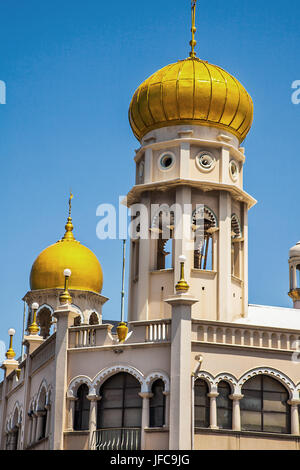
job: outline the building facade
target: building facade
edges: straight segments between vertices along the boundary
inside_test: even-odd
[[[245,150],[241,145],[252,125],[253,104],[250,96],[237,79],[219,67],[197,58],[195,52],[195,26],[193,17],[191,52],[188,58],[167,66],[155,73],[139,86],[132,99],[129,112],[130,125],[141,146],[135,153],[136,181],[127,198],[134,228],[130,242],[128,325],[121,323],[116,330],[113,322],[104,322],[102,316],[107,298],[102,295],[103,273],[95,254],[75,240],[70,209],[63,239],[43,251],[34,262],[30,277],[30,291],[23,297],[27,307],[27,322],[23,356],[17,361],[11,344],[2,367],[5,376],[0,386],[0,449],[96,449],[208,450],[219,449],[300,449],[299,413],[300,367],[297,354],[300,338],[300,242],[290,250],[290,296],[293,300],[293,308],[268,307],[248,304],[248,212],[257,201],[243,190]]]

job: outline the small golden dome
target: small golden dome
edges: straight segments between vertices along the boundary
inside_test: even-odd
[[[65,227],[66,232],[63,238],[54,244],[42,251],[35,261],[32,267],[30,277],[30,286],[31,290],[49,289],[56,288],[64,288],[64,270],[67,268],[71,270],[71,276],[69,282],[69,289],[89,291],[97,293],[101,293],[103,282],[103,275],[101,266],[97,258],[94,253],[74,238],[72,220],[69,213],[68,221]]]
[[[251,127],[253,116],[253,103],[250,96],[238,80],[221,68],[193,56],[163,68],[155,73],[141,84],[133,95],[129,111],[129,119],[134,134],[139,140],[151,130],[167,126],[184,124],[193,125],[208,125],[226,130],[234,134],[242,143]]]

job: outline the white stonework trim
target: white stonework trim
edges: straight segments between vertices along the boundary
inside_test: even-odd
[[[76,305],[72,303],[71,306],[78,312],[78,316],[79,314],[81,318],[81,322],[84,322],[84,317],[83,313],[80,308]]]
[[[12,412],[9,415],[6,422],[6,432],[8,432],[12,431],[15,426],[21,428],[23,420],[23,406],[19,404],[18,400],[14,405]],[[17,411],[17,416],[16,423],[14,419],[14,418]]]
[[[237,380],[234,376],[228,373],[221,373],[223,374],[219,374],[214,380],[214,383],[217,388],[218,388],[218,384],[222,381],[226,382],[230,385],[232,394],[235,393],[238,381]]]
[[[37,317],[38,315],[38,314],[41,310],[45,308],[49,310],[51,314],[51,316],[53,315],[54,311],[54,310],[50,305],[45,303],[46,304],[42,304],[41,307],[40,305],[37,311]]]
[[[174,222],[175,221],[171,219],[171,217],[175,217],[175,214],[173,210],[171,210],[173,206],[170,207],[168,204],[164,203],[162,204],[158,204],[159,206],[158,210],[156,212],[153,217],[151,225],[151,228],[159,228],[159,216],[164,213],[167,215],[171,214],[170,215],[170,224],[172,225]]]
[[[165,387],[164,388],[164,392],[169,392],[170,390],[170,381],[169,377],[165,372],[161,371],[154,371],[150,373],[146,376],[145,383],[146,388],[145,392],[151,392],[151,389],[152,385],[156,380],[161,379],[164,383]],[[144,392],[144,391],[143,389],[142,392]]]
[[[197,379],[201,379],[204,380],[207,384],[209,389],[209,393],[215,391],[216,387],[215,380],[213,376],[209,373],[204,371],[199,371],[195,377],[195,382]]]
[[[283,373],[275,369],[267,367],[259,367],[246,372],[239,380],[236,388],[236,393],[241,394],[242,392],[242,386],[250,379],[258,375],[267,375],[277,380],[283,384],[288,391],[291,399],[297,396],[297,390],[295,385],[291,379]]]
[[[93,394],[91,390],[92,390],[92,383],[91,379],[87,376],[78,376],[74,378],[73,378],[68,387],[67,393],[67,397],[70,398],[76,398],[77,391],[79,387],[83,384],[87,385],[89,389],[89,394]]]
[[[208,218],[212,223],[212,227],[218,227],[218,219],[216,215],[213,210],[208,207],[209,206],[204,205],[204,217],[205,219],[205,215],[209,217]],[[192,213],[192,223],[195,224],[196,224],[196,215],[200,213],[202,211],[202,207],[197,207],[199,208],[195,209],[194,210]]]
[[[28,413],[32,412],[34,409],[34,404],[35,406],[34,399],[33,397],[30,402]]]
[[[51,403],[52,387],[52,385],[49,385],[47,390],[46,397],[46,405],[50,405]]]
[[[41,383],[37,394],[36,405],[35,411],[38,411],[38,408],[41,394],[44,389],[45,393],[45,405],[47,402],[47,392],[48,386],[46,381],[44,377]]]
[[[144,375],[137,369],[129,365],[124,364],[116,365],[102,369],[95,377],[92,382],[92,389],[90,392],[91,395],[99,394],[99,391],[103,383],[110,377],[118,373],[123,372],[128,373],[132,375],[140,382],[141,386],[141,392],[147,391],[147,387],[145,381]]]
[[[98,319],[98,323],[101,324],[101,317],[98,311],[94,309],[90,309],[87,314],[86,317],[87,315],[87,321],[89,325],[89,323],[89,321],[92,314],[94,313],[96,314]],[[94,326],[92,325],[90,325],[90,326]]]

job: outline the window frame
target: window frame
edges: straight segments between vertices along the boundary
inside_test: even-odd
[[[289,404],[288,406],[289,395],[288,391],[281,382],[270,376],[262,374],[261,375],[253,377],[246,382],[243,386],[242,391],[243,397],[240,404],[241,416],[241,431],[262,432],[266,432],[274,434],[291,434],[291,412]],[[285,402],[281,400],[281,403],[285,403],[286,411],[266,410],[264,407],[265,395],[266,393],[270,394],[270,393],[274,394],[281,395],[285,392],[286,398]],[[265,416],[270,415],[276,415],[285,416],[286,427],[285,431],[276,431],[265,428],[265,424],[264,420]],[[260,415],[260,429],[245,429],[245,423],[243,423],[243,413],[244,411],[248,413],[255,413]],[[245,407],[245,392],[254,392],[258,395],[259,393],[260,403],[260,410],[256,410],[250,409]],[[264,389],[264,380],[266,378],[275,382],[282,387],[282,391]],[[253,381],[258,379],[260,383],[260,389],[250,388],[247,389],[247,385],[251,381]]]

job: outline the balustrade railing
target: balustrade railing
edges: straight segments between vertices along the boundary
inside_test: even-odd
[[[118,344],[116,335],[111,334],[111,326],[104,324],[91,326],[86,325],[70,327],[69,332],[69,348],[83,348],[105,346],[115,346]],[[171,320],[165,319],[167,320],[154,320],[129,323],[129,328],[130,334],[126,344],[134,343],[161,342],[166,342],[170,341],[171,331]]]
[[[96,330],[93,328],[83,328],[83,329],[75,331],[75,343],[74,345],[76,348],[81,347],[92,347],[96,345]]]
[[[171,324],[170,321],[160,321],[158,322],[156,321],[147,325],[146,326],[146,335],[145,340],[148,342],[156,342],[169,341],[170,339],[170,328]]]
[[[291,351],[299,349],[300,339],[300,335],[295,332],[278,332],[257,327],[258,328],[245,328],[237,325],[236,327],[223,326],[210,324],[200,325],[194,322],[193,329],[196,334],[197,341],[208,343],[212,343],[232,345],[236,345],[274,349],[287,350],[291,350]]]
[[[141,428],[108,428],[94,431],[91,446],[91,450],[140,450],[141,442]]]

